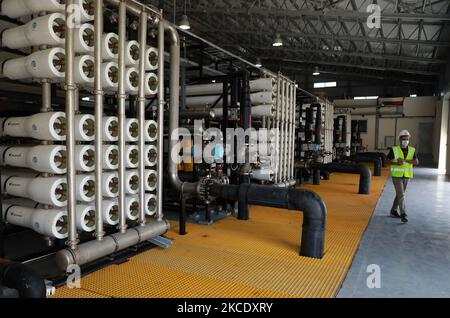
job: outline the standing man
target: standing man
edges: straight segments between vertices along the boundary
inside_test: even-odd
[[[419,163],[416,153],[415,148],[409,146],[411,134],[406,130],[402,130],[399,135],[400,146],[393,146],[388,154],[386,163],[391,166],[391,173],[394,186],[396,191],[396,195],[390,214],[393,217],[400,218],[403,223],[408,222],[406,210],[405,193],[409,182],[413,177],[413,166],[418,165]],[[398,208],[400,208],[400,215],[398,212]]]

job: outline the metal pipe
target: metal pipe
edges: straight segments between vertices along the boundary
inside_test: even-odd
[[[280,75],[278,75],[277,82],[277,88],[276,109],[276,117],[275,121],[276,135],[275,141],[276,147],[276,161],[275,178],[274,176],[275,183],[279,183],[280,181],[281,162],[280,161],[281,156],[280,151],[281,153],[280,144],[280,121],[279,123],[280,115],[280,105],[281,101],[280,97],[281,87],[281,79]]]
[[[161,16],[162,15],[160,11],[154,7],[147,5],[145,5],[137,1],[133,0],[126,0],[126,4],[125,2],[126,7],[130,13],[136,16],[140,16],[141,12],[143,11],[143,9],[148,13],[150,13],[157,16]],[[123,0],[107,0],[105,1],[117,7],[118,7],[122,1]]]
[[[17,290],[20,298],[46,298],[46,286],[44,278],[32,268],[26,265],[20,263],[10,262],[6,260],[0,259],[0,286],[5,286],[12,289]]]
[[[286,82],[287,81],[283,80],[281,81],[280,100],[281,105],[280,128],[281,137],[280,150],[280,181],[281,183],[285,181],[285,157],[286,153],[285,148],[285,114],[286,98],[285,94]]]
[[[74,264],[83,265],[109,255],[120,251],[150,239],[164,234],[169,230],[170,226],[169,222],[166,219],[161,221],[149,221],[146,225],[132,228],[124,233],[117,233],[107,236],[106,235],[102,241],[93,240],[80,245],[77,250],[64,249],[57,252],[56,257],[57,264],[61,269],[66,270],[69,266]]]
[[[144,208],[145,204],[145,186],[146,182],[145,177],[145,126],[145,110],[146,106],[145,85],[145,49],[147,46],[147,24],[148,14],[143,7],[140,16],[139,42],[140,44],[139,69],[139,81],[138,104],[139,134],[139,154],[140,158],[138,167],[139,173],[139,199],[140,213],[139,222],[142,227],[146,222],[146,213]],[[160,166],[161,162],[159,162]]]
[[[118,64],[119,68],[118,73],[118,111],[119,133],[118,144],[119,142],[119,198],[118,202],[119,212],[119,229],[121,233],[125,233],[127,228],[125,208],[125,171],[126,167],[125,148],[126,144],[125,135],[125,124],[126,118],[125,109],[126,105],[125,82],[125,75],[126,71],[125,58],[126,34],[126,10],[127,8],[125,0],[121,0],[119,6],[119,49]]]
[[[164,110],[165,106],[164,85],[164,31],[165,33],[164,24],[165,24],[163,20],[160,20],[158,27],[158,57],[159,61],[158,76],[159,81],[158,94],[158,105],[157,146],[158,165],[157,166],[157,185],[156,189],[157,203],[157,208],[156,219],[161,220],[163,216],[162,212],[163,208],[163,180],[164,168],[163,164],[164,152]]]
[[[75,94],[76,86],[74,82],[74,59],[75,55],[74,46],[74,23],[73,19],[74,15],[74,0],[67,0],[65,13],[66,17],[65,65],[66,99],[65,107],[66,113],[66,149],[67,171],[67,196],[68,202],[67,211],[68,215],[67,219],[68,233],[68,238],[67,245],[74,250],[77,248],[78,240],[78,236],[76,226],[76,177],[75,154]]]
[[[50,112],[51,110],[51,80],[49,79],[42,79],[42,104],[40,112]]]
[[[292,88],[293,92],[293,103],[292,118],[291,127],[292,131],[291,136],[292,137],[291,144],[291,152],[292,156],[291,161],[291,177],[294,181],[295,183],[295,167],[294,169],[295,163],[295,143],[294,141],[296,136],[295,135],[295,126],[297,102],[296,86],[295,82]]]
[[[103,135],[101,127],[101,123],[103,122],[103,114],[104,108],[103,103],[104,93],[102,85],[102,75],[101,70],[102,62],[102,50],[103,20],[103,0],[97,0],[95,3],[95,10],[94,14],[95,18],[95,28],[94,39],[95,49],[94,53],[95,61],[95,72],[94,76],[95,86],[95,121],[97,124],[95,131],[95,211],[96,231],[95,233],[97,240],[101,241],[104,236],[104,227],[102,214],[103,208],[103,184],[102,180],[103,176]]]
[[[349,159],[354,162],[361,163],[373,163],[374,165],[374,176],[381,176],[382,165],[382,161],[380,157],[376,156],[358,155],[354,155],[349,158]]]
[[[325,204],[319,195],[311,191],[303,189],[292,189],[250,184],[234,185],[228,185],[212,184],[208,189],[210,194],[216,198],[222,198],[228,200],[237,200],[242,201],[248,204],[303,211],[303,219],[300,255],[315,258],[322,258],[324,254],[324,250],[327,210]]]

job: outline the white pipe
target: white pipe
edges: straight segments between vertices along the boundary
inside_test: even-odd
[[[197,106],[214,105],[218,99],[216,106],[221,107],[223,106],[223,100],[220,95],[213,95],[209,96],[204,96],[186,97],[186,105],[189,107]],[[273,104],[274,102],[273,98],[273,94],[270,90],[269,92],[259,92],[250,94],[252,105],[260,105]],[[228,94],[228,101],[230,101],[230,97]]]
[[[148,47],[145,53],[145,70],[148,71],[154,71],[158,69],[159,65],[158,63],[159,59],[158,55],[158,51],[157,49],[152,47]]]
[[[103,130],[103,140],[107,142],[117,142],[118,140],[118,118],[115,116],[106,116],[108,117],[103,117],[103,126],[102,124]]]
[[[40,234],[57,239],[62,239],[67,238],[68,234],[67,229],[67,212],[63,210],[59,210],[53,209],[49,210],[43,209],[36,209],[12,205],[3,204],[2,206],[4,213],[4,217],[8,223],[31,229]]]
[[[139,175],[137,170],[126,170],[125,175],[125,189],[127,194],[131,194],[133,195],[138,193],[139,189]]]
[[[139,151],[138,146],[134,145],[126,145],[125,148],[125,167],[128,168],[135,169],[138,167],[139,155]]]
[[[154,216],[156,214],[157,206],[157,196],[153,194],[146,194],[145,196],[145,200],[146,204],[145,205],[145,209],[146,215],[150,216]]]
[[[102,64],[101,68],[102,84],[103,87],[108,93],[112,93],[117,89],[118,85],[118,64],[114,62],[107,62]]]
[[[138,141],[139,133],[139,123],[137,119],[133,118],[128,118],[130,119],[127,119],[125,124],[126,130],[126,141],[129,142],[136,142]]]
[[[138,93],[139,83],[139,74],[137,68],[133,67],[131,67],[126,69],[125,76],[125,89],[126,93],[133,95],[135,95]]]
[[[106,172],[102,174],[103,186],[103,196],[109,198],[116,198],[118,195],[118,176],[117,172]]]
[[[67,197],[65,191],[67,184],[65,179],[56,177],[47,178],[37,177],[38,178],[30,177],[19,177],[2,175],[1,181],[4,193],[12,196],[16,196],[24,198],[29,198],[37,202],[58,207],[62,207],[67,205]]]
[[[48,45],[49,46],[62,46],[64,43],[64,34],[65,16],[60,13],[54,13],[52,14],[40,17],[34,19],[24,25],[5,30],[2,35],[2,45],[11,49],[20,49],[32,46]]]
[[[256,169],[252,170],[251,175],[252,178],[257,180],[264,181],[268,181],[272,182],[274,179],[274,172],[270,169],[263,168],[259,169]]]
[[[58,174],[62,174],[66,173],[67,168],[65,159],[66,155],[66,147],[58,145],[41,145],[35,146],[8,147],[4,146],[0,147],[0,164],[18,167],[30,168],[37,171]]]
[[[93,232],[95,229],[95,210],[94,206],[90,205],[77,205],[76,210],[76,225],[78,230],[86,232]]]
[[[116,145],[104,145],[103,148],[103,168],[107,170],[117,170],[118,168],[118,146]]]
[[[95,61],[93,57],[89,55],[81,55],[83,56],[78,56],[74,58],[75,67],[74,68],[74,79],[75,83],[81,86],[91,88],[94,84],[94,67]]]
[[[186,95],[189,96],[214,95],[221,95],[223,92],[223,83],[211,83],[213,84],[208,84],[190,85],[186,86]],[[261,91],[272,91],[276,85],[274,85],[272,78],[265,78],[261,79],[250,81],[250,91],[253,93]]]
[[[25,117],[17,117],[5,118],[3,134],[13,137],[32,138],[40,140],[57,141],[61,141],[65,140],[65,113],[61,112],[50,112],[46,113],[41,113]]]
[[[91,172],[95,170],[95,163],[94,158],[95,154],[95,150],[94,146],[90,145],[76,145],[75,148],[75,166],[77,171],[86,172]]]
[[[94,34],[95,30],[93,25],[88,23],[86,23],[75,29],[75,39],[74,46],[75,52],[80,54],[85,53],[90,53],[94,51]]]
[[[92,175],[78,174],[77,174],[75,179],[76,193],[76,198],[78,201],[85,202],[90,202],[94,201],[95,197],[95,179]]]
[[[31,76],[31,77],[36,78],[61,79],[65,78],[65,50],[61,48],[52,48],[46,50],[38,51],[28,56],[27,60],[26,65],[27,70]]]
[[[251,114],[252,118],[268,117],[271,118],[275,117],[276,113],[276,110],[274,105],[270,104],[271,105],[264,105],[252,106]],[[212,109],[210,109],[214,112],[214,117],[219,119],[223,118],[223,108],[221,107],[216,107]]]
[[[156,190],[157,184],[157,171],[153,170],[145,170],[145,191],[147,191],[152,192]]]
[[[129,41],[126,43],[125,50],[125,65],[128,67],[133,66],[137,66],[139,59],[139,54],[140,46],[138,42],[133,40],[134,41]]]
[[[146,145],[145,149],[146,157],[145,155],[146,166],[149,167],[153,167],[157,165],[158,156],[157,151],[157,147],[153,145]]]
[[[110,200],[103,200],[103,215],[102,213],[103,220],[106,225],[112,226],[116,226],[119,222],[119,217],[118,204],[116,201]]]
[[[60,12],[64,11],[64,2],[60,0],[3,0],[1,4],[1,13],[13,19],[18,18],[29,15],[36,14],[43,11],[48,12]]]
[[[145,95],[150,95],[152,96],[157,94],[158,92],[158,87],[159,83],[157,75],[154,73],[147,73],[145,76]]]
[[[146,131],[145,141],[148,142],[155,142],[157,139],[157,122],[153,120],[150,120],[146,121],[145,131]]]
[[[133,195],[134,196],[129,195],[125,197],[125,211],[127,219],[133,221],[137,220],[139,216],[139,210],[140,210],[138,197]]]
[[[117,34],[113,33],[106,33],[108,34],[103,34],[102,39],[102,59],[106,61],[114,61],[118,59],[118,46],[119,38]]]
[[[95,20],[94,19],[94,0],[74,0],[74,4],[79,6],[79,13],[81,22],[86,22]]]
[[[75,115],[75,137],[76,141],[82,141],[89,142],[94,141],[95,135],[95,118],[93,115],[87,114],[81,114],[79,115]]]

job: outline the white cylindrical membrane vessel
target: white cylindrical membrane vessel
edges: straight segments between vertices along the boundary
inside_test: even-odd
[[[86,172],[91,172],[95,170],[95,147],[91,145],[76,145],[75,148],[75,163],[76,169],[77,171]]]
[[[12,80],[20,80],[27,79],[31,78],[31,75],[28,70],[26,66],[27,61],[28,57],[20,57],[22,58],[17,58],[8,60],[4,63],[3,68],[3,75]]]
[[[137,194],[139,189],[139,175],[137,170],[127,170],[125,173],[125,185],[126,193],[129,194]]]
[[[126,141],[129,142],[137,142],[139,137],[139,122],[137,119],[133,118],[128,118],[130,119],[126,119],[125,125],[126,129],[125,131],[126,135]]]
[[[221,107],[223,106],[223,98],[221,98],[221,95],[211,95],[207,96],[202,96],[186,97],[186,106],[198,106],[213,105],[217,102],[216,106]],[[252,105],[257,105],[274,104],[273,95],[272,91],[265,91],[261,92],[253,93],[250,96]],[[228,100],[230,103],[230,97],[231,96],[227,95]]]
[[[148,142],[155,142],[157,139],[157,122],[153,120],[149,120],[144,123],[146,123],[145,128],[145,141]]]
[[[60,12],[64,11],[64,1],[58,0],[38,0],[40,1],[32,0],[3,0],[1,4],[1,10],[2,14],[14,19],[29,15],[36,14],[43,11],[48,12]]]
[[[2,34],[2,45],[11,49],[17,49],[24,48],[28,46],[29,46],[29,42],[26,36],[26,32],[27,24],[15,27],[4,30]]]
[[[76,226],[78,230],[86,232],[93,232],[95,229],[95,210],[94,206],[88,205],[77,205],[76,208]]]
[[[186,86],[186,92],[187,96],[215,95],[222,94],[223,90],[223,83],[212,83],[210,84],[206,84],[190,85]],[[263,78],[251,81],[250,82],[250,89],[251,93],[263,91],[273,91],[276,87],[273,82],[272,78]]]
[[[156,165],[157,163],[158,155],[157,151],[157,147],[153,145],[146,145],[145,150],[145,163],[147,167],[152,167]]]
[[[0,151],[2,164],[17,167],[29,168],[39,172],[44,172],[58,174],[62,174],[66,173],[66,150],[65,146],[55,145],[41,145],[32,147],[28,146],[14,147],[1,147]]]
[[[145,197],[145,209],[146,215],[151,216],[155,215],[157,211],[157,199],[156,195],[152,194],[146,194]]]
[[[117,170],[118,168],[119,149],[117,145],[103,145],[103,169],[110,170]]]
[[[139,157],[139,150],[138,146],[134,145],[127,145],[125,148],[125,154],[126,168],[129,168],[134,169],[138,167]]]
[[[148,71],[153,71],[157,70],[159,66],[158,64],[159,60],[159,56],[158,51],[156,48],[152,47],[148,47],[146,50],[145,55],[145,70]]]
[[[75,0],[74,3],[75,4],[79,6],[80,22],[84,22],[93,21],[94,19],[94,1],[96,0]]]
[[[75,140],[78,141],[85,141],[87,142],[94,141],[95,135],[95,118],[93,115],[87,114],[81,114],[79,115],[75,115]]]
[[[26,117],[11,117],[6,119],[4,123],[4,134],[13,137],[27,137],[40,140],[57,141],[61,141],[65,140],[65,112],[49,112],[47,113],[40,113]]]
[[[83,56],[78,56],[74,58],[74,82],[84,87],[92,87],[94,83],[94,69],[95,61],[93,57],[89,55],[81,55]]]
[[[259,169],[256,169],[252,171],[251,176],[254,179],[262,181],[273,181],[274,172],[271,170],[263,168]]]
[[[275,114],[275,107],[272,105],[261,105],[257,106],[253,106],[251,110],[252,117],[273,117]]]
[[[262,79],[258,79],[250,81],[250,90],[251,92],[268,91],[273,91],[274,89],[274,82],[272,78],[260,78]]]
[[[61,48],[52,48],[46,50],[38,51],[28,56],[26,63],[26,67],[31,76],[35,78],[39,78],[60,79],[64,78],[65,74],[65,50]]]
[[[93,25],[88,23],[86,23],[75,29],[75,33],[74,46],[75,52],[80,54],[85,53],[90,53],[94,51],[94,32],[95,30]]]
[[[151,192],[155,191],[157,186],[157,180],[158,180],[157,176],[157,172],[154,170],[145,170],[145,190]]]
[[[119,38],[117,34],[113,33],[107,33],[102,35],[102,59],[106,61],[118,60],[118,48]]]
[[[102,180],[103,186],[102,188],[103,192],[103,196],[109,198],[116,198],[118,195],[118,182],[119,184],[118,177],[118,173],[116,172],[106,172],[102,174]]]
[[[12,205],[3,204],[4,217],[8,223],[31,229],[40,234],[57,239],[62,239],[67,238],[68,234],[67,227],[67,212],[63,210],[49,209],[51,210],[43,209],[37,209]]]
[[[138,42],[133,40],[134,41],[129,41],[126,43],[125,50],[125,62],[126,66],[135,66],[137,65],[139,60],[139,56],[140,46]]]
[[[48,15],[36,18],[32,20],[26,24],[25,35],[28,41],[28,46],[38,46],[42,45],[55,46],[60,46],[64,45],[65,41],[65,18],[64,14],[60,13],[53,13]]]
[[[107,90],[108,91],[113,91],[117,89],[118,85],[118,64],[114,62],[106,62],[108,63],[103,63],[101,67],[102,85],[103,89]]]
[[[103,200],[102,203],[103,208],[103,212],[102,214],[103,220],[106,225],[113,226],[117,225],[119,222],[119,215],[118,202],[114,200]]]
[[[103,122],[102,126],[103,134],[103,140],[107,142],[114,142],[118,141],[118,118],[114,116],[109,116],[107,117],[103,117]]]
[[[134,221],[138,219],[140,210],[139,205],[139,200],[137,196],[131,195],[129,195],[125,197],[125,209],[126,215],[128,220]]]
[[[12,196],[16,196],[24,198],[29,198],[39,203],[51,205],[58,207],[62,207],[67,205],[67,192],[66,194],[67,184],[66,179],[57,177],[45,178],[39,177],[35,178],[29,177],[6,177],[2,176],[2,181],[4,193]]]
[[[145,95],[157,95],[159,83],[157,75],[154,73],[147,73],[145,76]]]
[[[125,78],[125,90],[128,94],[135,95],[138,93],[139,83],[139,74],[137,69],[133,67],[131,67],[126,69]]]
[[[95,200],[95,179],[93,175],[78,174],[77,176],[76,174],[76,182],[75,180],[76,188],[76,198],[78,201],[85,202],[91,202]]]
[[[262,92],[252,93],[250,97],[251,97],[252,106],[253,105],[261,105],[274,104],[273,96],[273,92],[271,91],[266,91]]]

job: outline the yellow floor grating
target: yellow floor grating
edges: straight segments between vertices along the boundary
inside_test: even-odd
[[[182,298],[199,297],[333,297],[342,283],[349,268],[362,236],[384,187],[388,173],[385,169],[382,177],[372,177],[372,193],[368,196],[357,194],[359,176],[346,174],[332,174],[331,180],[322,182],[321,186],[306,186],[318,193],[325,200],[328,210],[327,231],[325,255],[321,261],[298,256],[302,217],[302,213],[263,207],[252,207],[251,212],[251,221],[244,222],[229,218],[210,226],[188,225],[188,236],[179,236],[176,231],[177,223],[173,223],[173,229],[167,235],[175,241],[173,247],[167,250],[156,248],[135,256],[127,263],[108,267],[82,278],[82,290],[58,289],[55,297],[86,297],[106,295],[112,297],[159,297],[163,298],[178,297]]]

